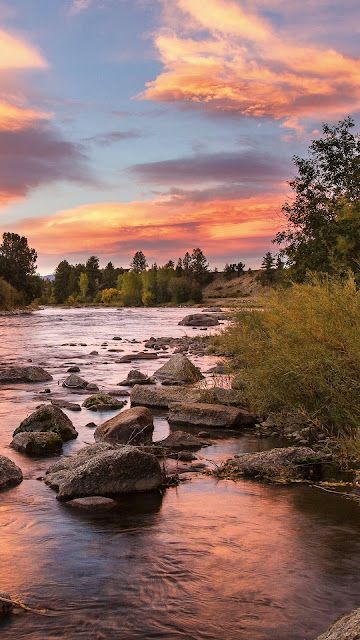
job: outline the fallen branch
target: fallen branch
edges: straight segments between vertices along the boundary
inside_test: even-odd
[[[316,488],[326,492],[339,495],[347,499],[354,500],[360,502],[360,497],[356,495],[352,494],[345,493],[340,491],[332,490],[334,489],[329,489],[323,486],[313,484],[309,486],[315,488]]]
[[[0,596],[0,601],[16,606],[32,613],[38,614],[41,615],[50,615],[46,609],[36,609],[29,607],[22,603],[14,600],[3,597]]]

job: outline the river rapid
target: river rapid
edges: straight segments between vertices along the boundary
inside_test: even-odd
[[[24,472],[24,480],[19,486],[0,493],[0,589],[36,608],[49,608],[49,617],[16,611],[7,621],[0,623],[0,640],[181,640],[311,640],[324,630],[335,617],[360,605],[360,509],[356,503],[305,485],[274,486],[243,480],[235,482],[198,475],[165,493],[122,498],[116,511],[97,516],[77,511],[56,500],[55,493],[39,479],[54,459],[29,458],[9,448],[13,430],[46,397],[39,393],[49,386],[54,396],[82,403],[85,397],[59,387],[71,362],[78,365],[84,378],[99,385],[102,390],[113,388],[133,367],[151,375],[165,360],[141,361],[130,364],[115,363],[123,354],[144,349],[139,343],[151,337],[205,334],[176,324],[190,309],[48,309],[27,316],[0,318],[0,363],[41,364],[53,375],[54,381],[45,384],[3,385],[0,389],[0,454],[10,457]],[[245,436],[216,439],[197,457],[218,462],[236,453],[260,450],[275,444]],[[93,441],[93,430],[85,426],[90,421],[100,424],[111,415],[83,411],[67,413],[79,433],[78,439],[64,445],[63,455],[69,455]],[[170,433],[165,412],[156,412],[154,439],[159,440]],[[205,371],[215,362],[210,356],[191,359]],[[123,348],[125,352],[108,352],[110,348]],[[95,349],[99,356],[89,355]]]

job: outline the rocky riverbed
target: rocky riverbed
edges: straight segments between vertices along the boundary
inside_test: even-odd
[[[301,448],[282,438],[276,425],[257,425],[258,419],[241,406],[241,392],[230,389],[219,360],[208,352],[208,335],[222,328],[215,322],[200,323],[199,310],[176,309],[52,309],[35,312],[31,317],[1,318],[0,429],[0,524],[2,528],[0,587],[12,597],[57,613],[46,619],[17,611],[0,624],[3,639],[27,638],[31,640],[99,637],[139,639],[148,637],[209,639],[249,637],[261,640],[309,640],[325,630],[333,618],[358,606],[360,509],[356,503],[308,484],[274,485],[272,481],[320,481],[331,460],[303,443]],[[196,326],[179,324],[186,315],[196,315]],[[260,483],[253,478],[271,480],[271,484]]]

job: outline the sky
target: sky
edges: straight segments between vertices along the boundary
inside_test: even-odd
[[[142,250],[150,263],[174,260],[200,245],[213,268],[241,260],[249,267],[258,267],[266,250],[276,251],[271,239],[285,224],[280,207],[292,194],[287,182],[294,176],[293,154],[305,156],[311,140],[321,135],[322,122],[335,123],[350,114],[358,125],[360,108],[360,6],[357,0],[201,0],[0,0],[0,232],[9,231],[25,235],[38,253],[39,273],[50,274],[62,258],[76,264],[95,254],[103,267],[110,259],[115,266],[127,266],[136,250]]]

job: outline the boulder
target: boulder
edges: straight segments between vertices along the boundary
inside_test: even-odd
[[[203,327],[216,326],[220,324],[217,318],[206,314],[207,313],[201,313],[199,314],[192,314],[187,316],[181,320],[178,324],[182,326]]]
[[[17,485],[21,483],[23,479],[23,475],[21,469],[13,462],[5,456],[0,456],[0,490],[7,487]]]
[[[220,387],[214,387],[206,390],[202,392],[203,402],[213,404],[217,404],[233,406],[241,406],[244,401],[244,394],[238,390]]]
[[[255,425],[256,419],[254,415],[244,409],[237,408],[221,405],[202,403],[177,402],[169,404],[169,423],[179,425],[188,425],[217,428],[230,428],[235,429]]]
[[[92,411],[105,411],[118,410],[122,408],[127,402],[117,400],[115,397],[105,394],[97,394],[91,396],[84,401],[82,405],[85,408]]]
[[[88,383],[85,388],[86,390],[91,392],[91,391],[95,392],[99,391],[99,388],[97,384],[93,383]]]
[[[49,381],[53,379],[51,375],[41,367],[37,366],[32,366],[22,367],[6,367],[0,370],[0,383],[40,382],[44,382]]]
[[[204,378],[199,368],[194,365],[187,357],[180,353],[174,355],[159,369],[155,372],[154,376],[161,381],[171,381],[177,383],[194,383]]]
[[[10,614],[12,611],[13,606],[11,602],[4,602],[4,600],[0,600],[0,619]],[[3,598],[7,600],[11,600],[11,596],[6,592],[2,591],[0,591],[0,598]]]
[[[141,385],[145,385],[154,384],[154,380],[145,374],[137,370],[133,369],[128,374],[127,378],[118,384],[120,386],[135,386],[136,384]]]
[[[217,306],[213,306],[202,310],[202,313],[222,313],[223,311],[221,307]]]
[[[57,491],[57,499],[62,500],[69,500],[75,498],[102,496],[106,497],[139,492],[152,491],[160,488],[163,480],[160,464],[154,455],[144,452],[133,446],[128,445],[117,447],[103,443],[87,446],[73,456],[60,460],[50,467],[45,478],[45,483]]]
[[[72,366],[66,371],[69,373],[76,373],[80,372],[80,368],[77,366]]]
[[[132,406],[139,406],[163,408],[168,408],[169,403],[182,401],[191,402],[196,402],[200,401],[200,394],[199,390],[193,389],[186,389],[182,387],[175,386],[159,387],[149,387],[151,388],[136,385],[132,388],[130,396]]]
[[[239,454],[233,459],[227,461],[223,468],[236,471],[243,475],[258,478],[275,479],[312,479],[319,478],[321,474],[322,462],[329,460],[330,456],[320,452],[316,452],[308,447],[286,447],[284,448],[277,448],[267,451],[245,454]]]
[[[65,503],[68,506],[74,507],[85,511],[89,511],[93,513],[108,511],[112,510],[117,506],[117,502],[113,499],[100,496],[90,496],[92,497],[76,498]]]
[[[45,456],[60,452],[62,448],[63,442],[62,438],[57,433],[51,432],[22,432],[15,435],[10,445],[11,447],[20,452],[30,455],[34,455]]]
[[[75,374],[70,374],[65,380],[62,384],[63,387],[70,388],[86,388],[89,383],[79,376]]]
[[[186,451],[198,450],[203,446],[203,442],[198,438],[189,433],[178,430],[173,432],[166,438],[160,441],[156,441],[156,446],[164,447],[173,451]]]
[[[360,607],[350,613],[344,615],[340,617],[331,625],[327,631],[315,640],[359,640],[360,636]]]
[[[96,442],[107,442],[120,444],[149,444],[152,440],[152,435],[154,428],[152,412],[148,408],[142,407],[133,407],[130,409],[124,410],[112,418],[97,427],[95,431],[94,436]]]
[[[14,432],[13,436],[22,432],[48,432],[50,431],[56,433],[65,441],[76,438],[78,434],[70,420],[59,407],[51,405],[40,405],[32,414],[22,421],[19,427]]]

